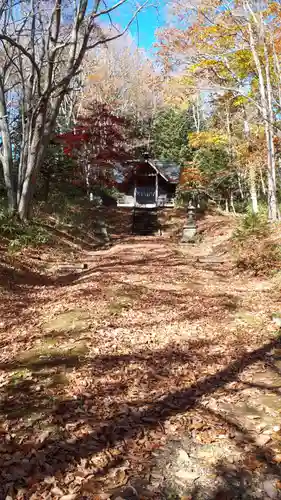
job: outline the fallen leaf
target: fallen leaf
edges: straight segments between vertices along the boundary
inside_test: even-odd
[[[110,497],[105,493],[100,493],[102,494],[94,495],[92,498],[92,500],[110,500]]]
[[[63,495],[61,498],[60,496],[60,500],[76,500],[78,498],[76,493],[71,493],[73,494],[69,494]]]
[[[44,483],[49,484],[54,484],[56,479],[55,478],[54,476],[46,476],[44,479]]]
[[[61,500],[78,500],[84,496],[96,500],[108,500],[110,495],[102,493],[110,482],[111,490],[123,485],[136,476],[152,477],[150,467],[154,451],[160,446],[165,452],[170,438],[181,439],[183,432],[193,430],[192,438],[196,446],[218,440],[215,446],[227,446],[228,430],[212,416],[207,418],[208,406],[214,386],[218,386],[212,401],[222,402],[226,399],[234,410],[241,387],[235,382],[227,384],[237,373],[228,373],[229,367],[237,366],[268,342],[270,334],[264,329],[257,336],[248,324],[239,331],[233,325],[235,311],[226,312],[225,295],[234,296],[257,314],[267,314],[272,306],[271,294],[257,289],[258,279],[249,279],[225,270],[223,283],[216,273],[205,269],[199,261],[195,270],[194,259],[190,262],[187,255],[179,255],[177,243],[145,239],[133,240],[104,251],[86,254],[79,249],[78,262],[89,261],[90,272],[74,281],[56,282],[57,276],[53,276],[51,286],[35,286],[31,283],[17,284],[19,293],[4,296],[5,328],[5,336],[1,340],[1,364],[16,364],[23,351],[31,354],[29,390],[20,390],[26,373],[20,373],[20,384],[10,385],[9,377],[0,388],[7,412],[14,409],[26,412],[28,408],[43,408],[33,420],[7,416],[3,424],[8,436],[2,452],[4,474],[10,474],[16,452],[13,442],[18,443],[23,457],[18,462],[27,460],[26,471],[34,462],[38,463],[38,477],[35,484],[26,478],[24,496],[43,500],[51,488],[55,497]],[[77,307],[90,313],[92,326],[86,321],[84,331],[73,328],[46,336],[43,325]],[[66,255],[52,256],[58,249],[47,249],[44,262],[57,260],[58,267]],[[250,471],[261,467],[261,462],[251,457],[247,466]],[[43,430],[42,425],[49,425],[57,439],[49,443],[49,431]],[[86,363],[81,349],[82,342],[91,354]],[[255,404],[255,390],[248,389],[248,398]],[[80,493],[70,493],[75,478],[81,485],[74,484]],[[203,402],[201,410],[194,406],[196,397]],[[24,313],[20,314],[18,300],[24,301]],[[115,320],[109,309],[116,302]],[[257,372],[256,362],[246,368]],[[280,452],[276,448],[276,463],[280,463]],[[34,443],[34,432],[38,433],[38,445]],[[2,430],[0,422],[0,440],[6,435]],[[180,500],[192,500],[188,494]],[[250,423],[259,425],[254,416]],[[213,231],[210,237],[217,246]],[[40,476],[44,467],[45,481]],[[127,460],[126,471],[121,470]],[[223,370],[225,380],[219,377]],[[59,468],[61,473],[52,477]],[[123,307],[126,300],[130,307]],[[210,225],[208,218],[203,224]],[[220,227],[225,222],[219,219]],[[26,263],[27,255],[21,259]],[[0,302],[2,308],[2,288]]]
[[[264,434],[262,434],[258,436],[256,440],[256,444],[261,447],[265,445],[271,440],[271,436]]]
[[[60,488],[56,486],[57,487],[52,488],[51,492],[52,494],[60,497],[64,495],[64,493]]]
[[[101,487],[102,485],[98,481],[94,479],[91,479],[82,484],[82,488],[84,492],[92,493],[96,493],[98,490],[102,489]]]
[[[50,430],[46,430],[42,432],[38,437],[36,441],[36,442],[41,444],[48,438],[50,434]]]
[[[281,489],[281,482],[279,479],[276,483],[276,487],[277,489]]]

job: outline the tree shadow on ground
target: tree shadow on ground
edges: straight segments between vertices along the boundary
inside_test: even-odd
[[[196,269],[209,272],[222,281],[225,281],[226,272],[229,272],[232,267],[231,263],[226,269],[226,262],[198,262],[196,257],[189,259],[185,257],[176,257],[173,253],[160,256],[151,254],[149,257],[133,258],[131,254],[126,255],[123,252],[121,256],[110,255],[107,261],[91,266],[92,262],[88,262],[88,269],[80,272],[67,274],[63,276],[63,284],[66,286],[74,284],[78,278],[80,283],[86,283],[97,277],[98,274],[102,272],[105,277],[111,276],[113,278],[126,269],[128,275],[136,273],[140,276],[147,276],[149,271],[150,276],[156,275],[157,276],[161,267],[165,270],[165,274],[167,277],[167,281],[171,282],[171,274],[175,268],[184,270],[190,268]],[[61,285],[61,278],[58,276],[57,284]]]
[[[81,250],[96,250],[104,245],[104,241],[101,236],[94,232],[88,231],[84,229],[66,226],[65,228],[60,228],[47,224],[42,224],[42,226],[48,231],[51,236],[52,240],[56,241],[58,245],[64,248],[73,245]]]
[[[44,286],[53,285],[53,280],[49,277],[38,272],[32,270],[27,266],[14,259],[13,260],[12,264],[9,265],[4,263],[0,263],[0,286],[5,289],[12,292],[14,288],[21,285],[30,286],[38,286],[36,285]]]
[[[126,456],[138,454],[137,441],[144,438],[144,433],[149,433],[148,442],[163,434],[161,430],[166,421],[173,417],[185,414],[200,405],[202,397],[210,396],[230,382],[237,380],[238,375],[245,369],[261,359],[274,348],[280,346],[280,341],[276,339],[240,357],[212,375],[201,378],[194,377],[187,386],[167,391],[167,384],[171,386],[173,374],[173,365],[193,362],[202,366],[205,359],[200,360],[200,347],[193,353],[174,353],[174,348],[163,349],[158,353],[148,351],[141,354],[144,365],[140,371],[137,364],[139,355],[112,356],[101,356],[96,359],[87,360],[92,364],[92,379],[97,383],[93,388],[82,385],[80,394],[74,398],[66,396],[64,385],[61,392],[53,393],[50,385],[44,387],[44,378],[51,366],[42,362],[45,372],[41,372],[38,379],[33,373],[30,380],[22,381],[18,384],[12,381],[6,386],[2,386],[2,418],[11,418],[14,423],[13,435],[3,433],[1,437],[4,456],[1,469],[1,494],[3,498],[11,491],[16,492],[20,487],[29,488],[30,484],[45,487],[44,478],[66,475],[75,469],[79,464],[84,463],[85,481],[76,486],[75,492],[82,498],[87,484],[93,494],[98,492],[99,482],[104,473],[97,460],[101,453],[109,453],[104,467],[107,474],[112,460],[110,450],[117,450],[117,456],[126,462]],[[10,409],[13,405],[22,411],[16,423]],[[66,374],[68,369],[73,370],[73,366],[68,366],[66,359],[56,360],[57,366],[61,362]],[[124,367],[129,379],[118,378],[120,368]],[[86,361],[83,357],[70,360],[83,366]],[[128,387],[135,380],[135,392],[128,393]],[[145,461],[149,463],[149,453],[154,449],[148,446]],[[16,365],[8,364],[1,369],[14,370]],[[11,463],[11,453],[17,458]],[[118,397],[119,392],[122,396],[123,405]],[[178,375],[175,381],[180,386]],[[135,367],[130,376],[130,369]],[[24,367],[20,363],[19,370]],[[72,376],[76,374],[75,367]]]
[[[29,416],[32,411],[37,410],[49,412],[49,404],[45,405],[46,401],[45,397],[48,386],[59,374],[67,374],[72,373],[79,368],[84,368],[96,383],[95,388],[91,387],[91,393],[81,396],[84,402],[94,402],[95,398],[101,400],[106,398],[107,393],[112,394],[112,386],[116,395],[121,392],[126,399],[129,386],[135,384],[137,377],[140,382],[144,378],[144,386],[148,388],[141,399],[138,393],[131,403],[132,408],[138,407],[139,403],[150,404],[153,398],[149,391],[149,385],[155,391],[161,387],[163,383],[173,377],[174,369],[180,366],[194,366],[199,363],[207,366],[217,363],[220,354],[210,357],[208,349],[210,341],[199,340],[201,341],[189,341],[185,349],[181,349],[175,344],[156,351],[141,351],[135,354],[103,355],[92,357],[86,356],[83,352],[79,352],[80,346],[69,350],[45,349],[26,351],[23,356],[11,362],[0,364],[0,370],[14,374],[2,394],[1,411],[9,418],[14,418],[14,410],[19,409],[22,416]],[[61,404],[72,408],[73,412],[69,412],[68,417],[69,422],[77,417],[76,411],[81,405],[81,397],[77,400],[67,399],[63,401],[58,400],[58,408]],[[107,382],[106,387],[102,388],[99,382],[106,375],[112,376],[111,383]],[[121,382],[113,379],[124,368],[126,375]],[[80,410],[80,419],[87,419],[89,415],[86,409],[85,414]],[[141,365],[142,373],[138,372]],[[44,382],[48,383],[47,388]],[[204,347],[207,351],[203,352]]]
[[[218,412],[207,409],[207,412],[215,419],[226,423],[228,427],[233,433],[233,441],[236,447],[241,450],[242,454],[239,461],[228,458],[224,460],[218,460],[213,469],[215,479],[213,488],[195,485],[188,493],[193,500],[239,500],[241,499],[250,500],[258,498],[280,498],[280,492],[281,464],[275,461],[275,455],[269,445],[265,446],[257,445],[254,436],[242,426]]]
[[[125,273],[127,279],[136,274],[141,278],[148,278],[157,285],[157,275],[162,266],[164,270],[161,279],[168,284],[173,283],[173,275],[175,268],[180,279],[186,282],[187,293],[193,293],[191,288],[201,287],[201,295],[205,283],[197,283],[189,276],[194,269],[194,262],[189,262],[186,258],[175,255],[174,250],[164,250],[159,256],[159,247],[156,253],[150,252],[149,256],[141,257],[135,254],[137,244],[135,240],[131,250],[127,249],[117,255],[111,254],[104,255],[102,259],[98,256],[101,261],[96,264],[95,254],[90,256],[87,263],[90,268],[81,272],[75,270],[70,272],[59,270],[56,275],[48,276],[40,271],[40,267],[34,270],[20,262],[19,258],[13,260],[13,267],[4,264],[0,266],[1,284],[5,294],[1,297],[0,316],[9,322],[9,318],[13,317],[13,324],[20,323],[29,315],[28,307],[34,300],[34,291],[38,292],[36,300],[38,309],[46,302],[46,298],[40,299],[40,291],[48,287],[51,293],[62,287],[84,285],[94,281],[99,287],[101,294],[106,286],[118,285],[126,287],[126,283],[120,279],[120,273]],[[184,302],[186,297],[185,289],[181,295],[171,291],[162,293],[162,299],[169,300],[170,304],[176,301]],[[144,290],[149,296],[149,300],[154,299],[159,302],[161,293],[157,291],[159,297],[147,287],[140,293],[140,298],[144,300]],[[95,294],[93,289],[87,290],[76,291],[77,298],[87,294]],[[137,290],[137,286],[132,283],[130,287],[133,294]],[[52,260],[50,255],[47,261],[49,266]],[[210,271],[216,275],[216,269]],[[141,245],[147,240],[142,240]]]
[[[4,262],[0,263],[0,323],[4,322],[4,332],[7,328],[7,324],[12,324],[23,323],[24,319],[29,316],[30,312],[28,310],[29,306],[32,306],[34,299],[34,291],[36,288],[43,289],[44,287],[53,285],[53,281],[52,278],[42,274],[38,271],[33,270],[19,261],[19,259],[13,259],[12,264]]]
[[[36,492],[37,498],[44,498],[40,490],[51,489],[50,477],[55,477],[67,482],[70,474],[78,498],[90,498],[103,487],[111,489],[102,481],[134,457],[137,461],[130,471],[130,475],[139,474],[138,468],[149,469],[153,447],[158,446],[165,433],[165,426],[169,420],[187,414],[198,407],[203,397],[211,395],[238,377],[243,370],[260,359],[264,360],[267,352],[280,344],[277,339],[249,353],[243,354],[238,343],[227,357],[221,360],[220,337],[216,338],[217,346],[209,340],[186,341],[182,350],[175,344],[157,350],[148,340],[146,349],[134,353],[129,339],[122,343],[122,352],[118,354],[118,338],[116,332],[123,314],[122,294],[133,303],[124,305],[136,313],[142,309],[152,317],[129,321],[126,316],[126,326],[131,326],[131,332],[139,331],[144,337],[146,328],[150,333],[152,327],[159,324],[160,307],[166,306],[177,314],[179,322],[194,319],[204,319],[210,314],[218,320],[237,308],[239,302],[234,294],[219,290],[205,295],[203,282],[191,277],[193,268],[186,272],[190,263],[178,258],[167,260],[167,252],[159,258],[152,253],[148,259],[127,255],[122,257],[120,266],[120,256],[110,258],[86,272],[78,275],[82,284],[87,285],[86,278],[96,286],[83,289],[73,287],[69,289],[73,303],[81,296],[91,294],[93,303],[99,294],[112,304],[120,302],[120,306],[106,310],[99,324],[101,331],[90,330],[92,353],[78,352],[65,345],[57,351],[55,347],[1,365],[1,370],[9,374],[8,384],[1,382],[0,448],[4,458],[1,465],[2,489],[0,496],[13,495],[22,487]],[[182,290],[149,288],[149,283],[157,283],[156,276],[163,265],[164,285],[168,285],[176,268]],[[117,340],[112,354],[96,354],[95,338],[103,337],[106,350],[107,335]],[[147,277],[147,283],[139,285],[125,282],[134,272]],[[65,291],[59,278],[48,289],[48,294],[60,287]],[[21,301],[26,304],[33,299],[31,286]],[[63,285],[76,284],[77,277],[71,276]],[[70,332],[60,332],[59,337],[67,341]],[[38,308],[44,303],[45,298],[38,296],[36,304]],[[23,309],[19,309],[17,321],[23,321],[27,317],[19,314]],[[235,360],[222,369],[218,369],[231,358]],[[118,482],[114,474],[111,481],[115,486]],[[113,290],[113,300],[106,294]],[[80,480],[74,474],[79,468]],[[53,336],[56,332],[48,332],[45,336]],[[26,290],[20,287],[18,296]],[[191,302],[186,301],[194,291]],[[68,492],[66,484],[63,493]],[[216,310],[221,316],[216,317]]]
[[[146,328],[160,325],[162,320],[160,315],[156,320],[154,314],[155,308],[171,308],[177,315],[178,323],[191,322],[211,316],[215,318],[222,314],[231,314],[240,306],[240,298],[231,292],[218,290],[209,291],[206,287],[206,283],[201,279],[192,276],[192,266],[184,260],[177,259],[157,258],[152,255],[149,259],[138,259],[126,257],[120,264],[118,256],[111,256],[104,262],[85,271],[52,277],[44,279],[39,285],[19,284],[2,296],[0,311],[6,323],[17,324],[34,317],[34,312],[27,307],[33,304],[36,292],[36,304],[38,311],[49,299],[49,294],[56,293],[60,288],[73,285],[72,292],[72,298],[78,302],[89,297],[93,300],[105,299],[108,303],[103,314],[99,311],[100,323],[111,328],[117,327],[124,311],[132,310],[137,314],[127,318],[127,325],[136,328]],[[176,264],[180,284],[173,283],[171,275]],[[162,263],[165,264],[165,272],[158,283],[156,276]],[[140,284],[136,283],[130,278],[131,274],[147,278]],[[39,294],[47,288],[48,294]],[[180,265],[184,268],[181,276]],[[84,285],[93,283],[94,287]],[[146,318],[142,317],[143,313],[147,314]],[[38,280],[42,279],[38,274]]]

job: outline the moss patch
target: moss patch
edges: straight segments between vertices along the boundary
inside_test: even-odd
[[[43,367],[51,367],[67,365],[73,365],[77,362],[79,357],[87,354],[88,348],[85,344],[81,343],[71,346],[65,346],[61,347],[61,348],[43,345],[35,349],[30,350],[20,354],[15,360],[19,365],[28,368],[26,369],[40,370],[45,368]]]
[[[75,332],[77,333],[89,328],[91,320],[89,312],[84,310],[77,309],[62,313],[57,316],[49,321],[44,323],[42,327],[45,333],[49,334],[56,333]]]
[[[264,322],[263,318],[260,317],[253,313],[241,310],[236,313],[235,318],[240,322],[247,324],[251,326],[261,326]]]
[[[132,307],[132,303],[130,299],[128,297],[124,297],[120,296],[115,300],[109,303],[108,308],[108,312],[113,315],[117,315],[121,313],[122,313],[123,310],[127,310],[131,308]]]
[[[14,371],[11,375],[10,379],[10,383],[15,386],[22,383],[22,381],[32,378],[32,373],[29,369],[25,368]]]

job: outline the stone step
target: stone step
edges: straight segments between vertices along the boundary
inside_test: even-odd
[[[159,225],[157,210],[155,209],[138,209],[134,211],[132,225],[132,230],[133,234],[139,234],[144,235],[155,234],[160,228],[160,223]]]

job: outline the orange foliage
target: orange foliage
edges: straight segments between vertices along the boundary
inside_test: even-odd
[[[191,162],[189,162],[182,168],[180,178],[180,186],[181,190],[183,188],[187,190],[190,189],[194,189],[192,188],[197,187],[203,183],[203,179],[202,175],[197,167]]]

